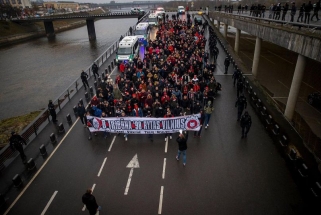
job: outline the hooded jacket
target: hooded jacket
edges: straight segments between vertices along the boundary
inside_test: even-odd
[[[212,105],[211,106],[211,101],[208,101],[207,105],[205,106],[204,110],[206,114],[211,114],[212,113],[214,109]]]

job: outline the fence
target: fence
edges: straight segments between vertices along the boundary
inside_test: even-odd
[[[34,140],[50,121],[50,115],[47,109],[45,109],[25,128],[19,133],[26,141],[28,145]],[[80,76],[68,86],[53,102],[56,109],[56,113],[59,113],[60,111],[70,100],[78,91],[83,85]],[[13,151],[10,147],[8,143],[4,148],[1,149],[0,154],[0,171],[4,170],[17,156],[19,152]],[[94,61],[99,67],[103,65],[113,54],[117,50],[119,43],[118,39],[102,54]],[[92,69],[90,65],[88,68],[84,70],[89,76],[89,80],[93,75]],[[146,13],[138,22],[140,22],[144,19],[150,14]],[[108,68],[114,67],[115,60],[111,60],[111,64],[112,66]],[[130,31],[126,31],[124,35],[126,36],[130,35]],[[130,26],[134,29],[135,29],[135,26]]]

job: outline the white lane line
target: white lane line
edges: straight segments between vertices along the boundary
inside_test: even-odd
[[[108,152],[110,152],[114,142],[115,142],[116,137],[115,135],[108,150]]]
[[[260,56],[265,59],[271,63],[275,65],[275,63],[262,55]]]
[[[166,158],[164,158],[163,168],[162,179],[166,178],[165,177],[166,161]]]
[[[167,153],[168,143],[168,137],[166,138],[165,149],[165,153]]]
[[[41,214],[42,215],[44,215],[52,202],[53,201],[55,197],[58,192],[59,191],[55,191],[51,197],[49,201],[44,209]]]
[[[318,92],[320,92],[320,91],[310,85],[305,82],[302,82],[302,83],[311,88]]]
[[[241,53],[245,56],[252,61],[254,60],[251,58],[242,51],[239,52]]]
[[[73,127],[76,125],[79,120],[79,117],[74,123],[67,133],[66,134],[62,139],[57,146],[49,156],[44,163],[39,169],[29,182],[18,196],[14,201],[9,207],[4,214],[4,215],[8,214],[8,213],[21,197],[25,192],[38,175],[39,175],[43,168],[44,168],[51,158],[55,153],[71,131],[72,131]]]
[[[115,70],[116,72],[117,66],[116,64],[110,75],[108,76],[112,76],[112,75],[114,72]]]
[[[93,184],[92,188],[92,192],[93,192],[96,185],[97,184]],[[82,211],[85,211],[86,207],[86,205],[84,205],[82,209]]]
[[[274,99],[287,99],[289,97],[271,97]]]
[[[131,168],[129,176],[126,187],[124,195],[127,195],[128,194],[129,186],[130,188],[131,179],[133,174],[133,170],[135,169]]]
[[[159,201],[159,205],[158,214],[161,214],[162,213],[162,209],[163,197],[164,186],[161,186],[160,197]]]
[[[293,65],[295,63],[293,63],[282,57],[270,51],[267,51],[270,53],[274,55],[287,62]]]
[[[100,169],[97,176],[100,177],[100,175],[107,160],[107,156],[104,160]]]
[[[279,83],[288,89],[291,89],[279,80],[278,81]]]

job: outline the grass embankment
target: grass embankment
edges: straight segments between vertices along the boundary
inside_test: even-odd
[[[20,116],[18,116],[6,119],[0,121],[0,149],[4,147],[7,143],[8,144],[10,136],[11,136],[11,131],[14,131],[18,133],[20,132],[31,122],[39,115],[41,111],[35,111],[28,114]]]
[[[0,37],[8,37],[17,35],[21,35],[36,32],[40,32],[44,31],[44,26],[43,22],[38,22],[26,24],[18,24],[14,22],[8,21],[0,21]],[[59,29],[63,27],[71,25],[75,23],[79,23],[82,19],[77,19],[73,20],[67,20],[55,21],[53,22],[54,26],[55,29]],[[96,10],[87,12],[71,14],[66,14],[66,16],[79,15],[86,15],[90,14],[91,15],[95,15],[102,14],[103,10],[100,9]],[[83,24],[85,24],[85,20],[82,20]],[[56,16],[61,16],[62,15],[58,15]]]

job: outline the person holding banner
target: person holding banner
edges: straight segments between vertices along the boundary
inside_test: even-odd
[[[183,155],[183,165],[186,166],[186,154],[187,146],[188,134],[186,131],[186,136],[181,132],[177,138],[176,140],[178,144],[178,153],[176,157],[176,159],[178,162],[181,154],[182,153]]]
[[[166,118],[170,118],[174,117],[171,113],[170,109],[169,111],[168,109],[167,112],[165,116],[163,117]],[[167,141],[168,135],[169,135],[169,138],[172,139],[172,133],[169,133],[169,134],[165,134],[165,141]]]
[[[124,135],[125,141],[128,141],[128,135],[126,132]],[[127,117],[124,111],[122,111],[121,116],[122,117]]]

